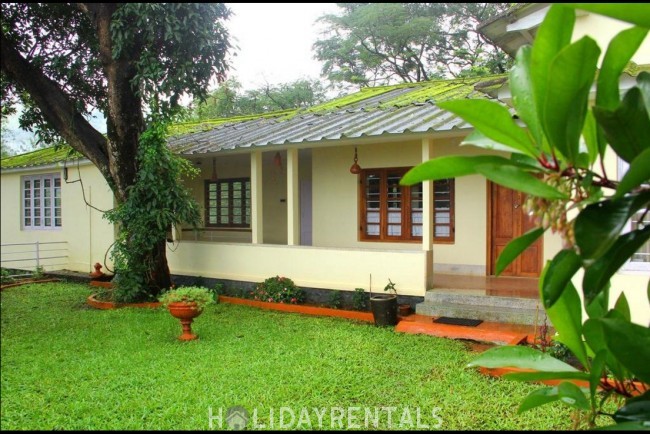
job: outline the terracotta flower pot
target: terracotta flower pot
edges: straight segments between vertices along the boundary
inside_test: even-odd
[[[398,307],[398,314],[403,317],[407,316],[411,314],[411,306],[408,304],[399,304]]]
[[[191,326],[194,319],[202,313],[202,310],[198,309],[196,302],[174,302],[168,304],[168,309],[171,315],[179,319],[181,323],[183,332],[178,338],[179,340],[186,341],[197,339],[197,335],[192,333]]]

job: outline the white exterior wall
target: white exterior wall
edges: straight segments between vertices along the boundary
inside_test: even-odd
[[[206,277],[252,282],[261,282],[267,278],[278,275],[289,277],[299,286],[305,287],[353,291],[357,286],[369,291],[370,277],[372,274],[372,291],[381,293],[389,278],[395,283],[399,294],[423,296],[426,289],[426,277],[427,253],[422,251],[405,251],[399,250],[385,251],[351,248],[323,248],[307,246],[288,246],[190,242],[181,242],[175,252],[168,252],[168,259],[172,273],[184,275],[200,275]]]
[[[103,219],[101,213],[86,205],[82,200],[81,182],[69,183],[64,182],[62,167],[57,166],[47,169],[3,172],[1,184],[2,216],[0,223],[2,244],[29,243],[67,242],[67,245],[42,246],[43,250],[65,248],[65,252],[47,253],[51,255],[68,255],[67,259],[43,261],[44,268],[48,270],[65,268],[72,271],[89,272],[94,270],[93,265],[97,262],[103,265],[106,252],[113,242],[114,238],[113,226]],[[59,173],[61,179],[62,227],[57,229],[25,229],[22,224],[21,213],[22,202],[21,181],[22,177],[28,175],[50,174]],[[76,165],[68,168],[70,182],[77,180],[81,177],[86,198],[90,204],[102,210],[107,210],[113,208],[113,195],[104,179],[94,165],[81,165],[78,173]],[[8,263],[4,266],[12,269],[12,264],[27,268],[33,268],[35,262]],[[11,259],[14,255],[4,254],[14,249],[3,249],[3,259]],[[107,257],[107,266],[112,267],[111,259]],[[32,257],[31,253],[26,253],[26,257]],[[50,264],[66,264],[54,266]]]

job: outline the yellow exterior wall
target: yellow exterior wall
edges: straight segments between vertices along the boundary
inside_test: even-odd
[[[572,40],[575,41],[587,35],[596,41],[601,49],[601,62],[610,40],[618,33],[624,29],[632,27],[632,24],[623,22],[589,12],[588,14],[577,16],[574,29]],[[631,60],[640,65],[650,63],[650,40],[647,36]]]
[[[45,270],[64,269],[81,272],[91,272],[96,261],[103,264],[106,252],[113,242],[114,236],[113,226],[103,219],[101,213],[86,205],[82,199],[81,182],[67,183],[63,180],[62,167],[56,168],[7,173],[3,171],[1,186],[2,201],[1,236],[1,244],[18,243],[41,243],[66,241],[65,251],[47,252],[41,254],[51,256],[68,255],[67,259],[43,260]],[[62,229],[38,230],[23,229],[21,219],[21,176],[61,173]],[[113,194],[99,172],[93,165],[81,165],[78,173],[76,166],[69,167],[69,182],[82,179],[86,198],[92,205],[104,211],[113,208]],[[26,262],[13,264],[27,268],[32,268],[35,262]],[[42,249],[60,249],[63,245],[43,245]],[[109,256],[107,258],[108,267],[112,267]],[[3,259],[9,259],[9,255],[3,254]],[[9,262],[6,267],[12,267]]]
[[[408,250],[421,249],[421,243],[370,242],[358,240],[358,177],[349,173],[354,147],[332,147],[313,149],[313,204],[314,220],[313,231],[314,246],[374,249]],[[456,179],[455,202],[455,243],[433,243],[433,260],[435,269],[441,272],[485,275],[487,263],[487,180],[477,174]],[[377,144],[358,147],[359,164],[365,169],[374,168],[415,166],[421,162],[421,141],[411,141],[403,143]],[[459,146],[460,138],[435,140],[433,147],[434,157],[449,155],[479,155],[487,152],[472,146]],[[551,259],[561,247],[561,238],[549,232],[544,237],[544,260]]]
[[[287,236],[286,171],[286,152],[281,151],[282,166],[278,167],[274,162],[275,151],[263,153],[263,181],[264,243],[273,244],[286,244]],[[238,154],[229,156],[218,156],[215,161],[217,176],[220,179],[251,177],[249,154]],[[205,221],[205,180],[211,179],[212,173],[212,157],[200,159],[201,164],[195,165],[200,169],[200,173],[197,177],[183,181],[199,204],[203,221]],[[181,239],[194,240],[206,240],[222,242],[251,242],[251,230],[231,230],[207,231],[200,234],[185,230]]]
[[[325,247],[350,247],[370,249],[421,249],[421,243],[391,243],[358,241],[358,176],[350,173],[349,169],[353,162],[354,147],[313,148],[313,189],[312,193],[313,213],[313,245]],[[411,167],[421,162],[421,145],[418,141],[408,143],[363,145],[358,147],[359,164],[363,169],[393,167]]]
[[[399,294],[423,296],[426,289],[425,274],[427,263],[427,253],[422,251],[380,251],[365,249],[339,248],[322,248],[307,246],[286,246],[212,243],[206,242],[181,242],[175,252],[167,252],[171,273],[183,275],[200,275],[206,277],[253,282],[261,282],[266,278],[278,275],[291,278],[298,286],[316,288],[346,290],[353,291],[357,286],[369,290],[370,275],[372,275],[372,291],[381,293],[389,278],[395,283]]]
[[[199,206],[203,222],[205,223],[205,181],[211,179],[213,167],[212,162],[212,158],[205,158],[198,160],[200,164],[194,164],[201,171],[195,178],[183,180],[190,191],[192,196],[197,202]],[[235,156],[219,157],[215,159],[217,176],[222,179],[235,178],[250,177],[250,157],[247,155],[237,155]],[[185,226],[185,231],[181,234],[181,239],[192,240],[198,239],[203,240],[230,242],[251,242],[251,234],[250,230],[246,231],[238,230],[207,231],[199,233],[189,230],[189,226]]]

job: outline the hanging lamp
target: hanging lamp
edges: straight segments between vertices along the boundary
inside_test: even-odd
[[[358,174],[361,173],[361,168],[358,164],[358,160],[357,149],[355,146],[354,158],[354,162],[352,166],[350,168],[350,173],[354,174]]]

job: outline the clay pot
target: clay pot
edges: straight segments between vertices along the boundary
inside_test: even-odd
[[[407,316],[411,314],[411,306],[408,304],[400,304],[398,307],[398,315],[402,317],[403,317]]]
[[[186,341],[197,339],[197,335],[192,333],[191,326],[194,319],[202,313],[202,310],[198,309],[196,302],[174,302],[167,305],[168,309],[171,315],[179,319],[181,323],[183,332],[178,338],[179,340]]]

